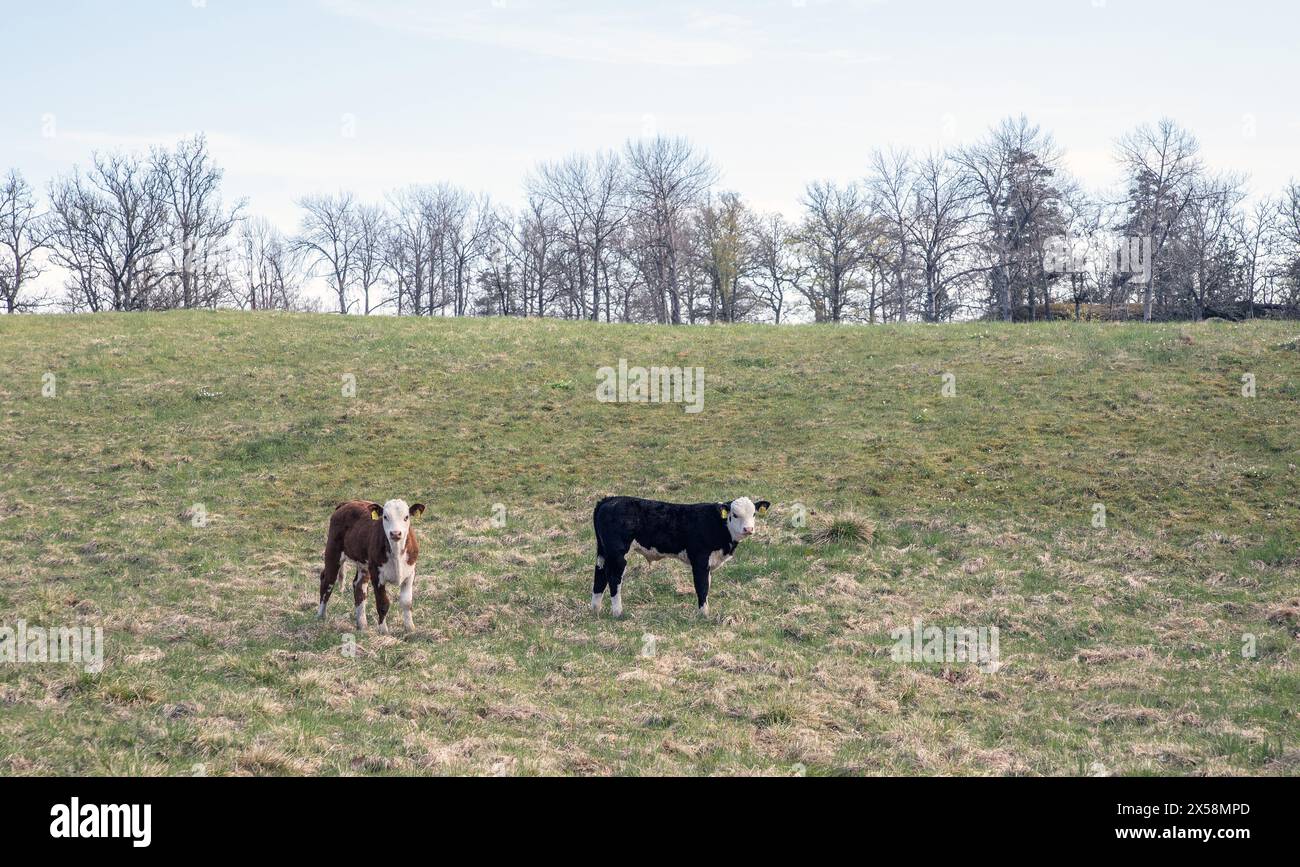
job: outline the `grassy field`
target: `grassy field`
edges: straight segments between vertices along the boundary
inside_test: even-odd
[[[467,321],[218,313],[0,319],[0,625],[102,626],[106,643],[102,672],[70,664],[0,663],[0,774],[1300,774],[1297,620],[1300,609],[1300,328],[1295,324],[1089,324],[674,328],[492,320]],[[773,511],[715,577],[708,620],[696,616],[689,568],[673,561],[629,566],[625,620],[590,615],[593,503],[616,492],[687,502],[748,496],[773,500]],[[352,497],[425,501],[413,634],[405,634],[394,606],[392,635],[352,634],[350,594],[336,591],[325,622],[314,619],[324,529],[334,503]],[[629,363],[704,367],[704,410],[596,402],[597,367]],[[966,662],[895,662],[890,631],[917,618],[928,626],[999,627],[1001,667],[993,673]],[[870,536],[825,542],[831,524]],[[1254,374],[1257,396],[1242,396],[1245,373]]]

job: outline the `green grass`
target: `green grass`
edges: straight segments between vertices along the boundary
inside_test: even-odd
[[[1297,618],[1300,608],[1300,364],[1294,324],[1193,325],[1087,324],[675,328],[495,320],[466,321],[227,313],[0,318],[0,625],[102,626],[105,668],[94,675],[70,664],[0,664],[0,774],[1081,774],[1297,774]],[[689,570],[674,561],[629,566],[625,620],[587,611],[594,552],[589,513],[597,498],[618,492],[686,502],[750,496],[775,503],[759,530],[715,576],[708,620],[697,618]],[[324,624],[313,619],[325,524],[335,502],[352,497],[425,501],[413,634],[360,634],[349,656],[351,599],[337,591]],[[704,367],[704,410],[596,402],[597,367],[629,364]],[[935,627],[999,627],[1001,666],[893,661],[891,631],[917,619]],[[1240,395],[1244,372],[1256,375],[1258,397]],[[956,397],[942,397],[943,373],[956,375]],[[41,396],[44,373],[56,375],[57,396]],[[207,526],[192,525],[195,504],[206,509]],[[1106,527],[1093,526],[1096,503],[1105,505]]]

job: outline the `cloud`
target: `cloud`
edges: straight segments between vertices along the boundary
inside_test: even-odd
[[[760,60],[766,62],[783,59],[849,64],[876,62],[878,58],[850,48],[821,46],[810,48],[789,45],[789,33],[772,34],[745,15],[678,7],[670,3],[646,4],[639,9],[580,11],[572,4],[548,3],[544,10],[527,0],[505,0],[499,5],[484,5],[469,9],[449,10],[407,0],[320,0],[325,8],[336,15],[437,38],[579,62],[689,67],[732,66]]]
[[[749,32],[744,19],[737,16],[709,16],[687,22],[688,35],[670,34],[643,13],[538,12],[529,5],[506,4],[453,12],[403,0],[323,0],[325,7],[336,14],[441,39],[516,50],[555,58],[590,62],[684,66],[734,65],[748,60],[753,55],[745,43]]]

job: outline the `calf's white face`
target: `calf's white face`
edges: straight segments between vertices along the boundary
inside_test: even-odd
[[[382,508],[382,518],[385,535],[395,548],[401,549],[409,533],[411,518],[411,509],[404,500],[394,499],[384,504]]]
[[[733,501],[730,505],[730,513],[727,521],[729,533],[734,541],[739,541],[753,534],[755,527],[756,505],[747,497],[742,497]]]
[[[391,499],[383,505],[383,532],[392,542],[402,542],[411,526],[411,510],[407,507],[406,500],[400,499]]]

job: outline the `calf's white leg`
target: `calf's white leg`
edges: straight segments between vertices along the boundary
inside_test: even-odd
[[[409,632],[414,630],[412,613],[414,573],[401,584],[399,595],[399,603],[402,613],[404,628]]]

